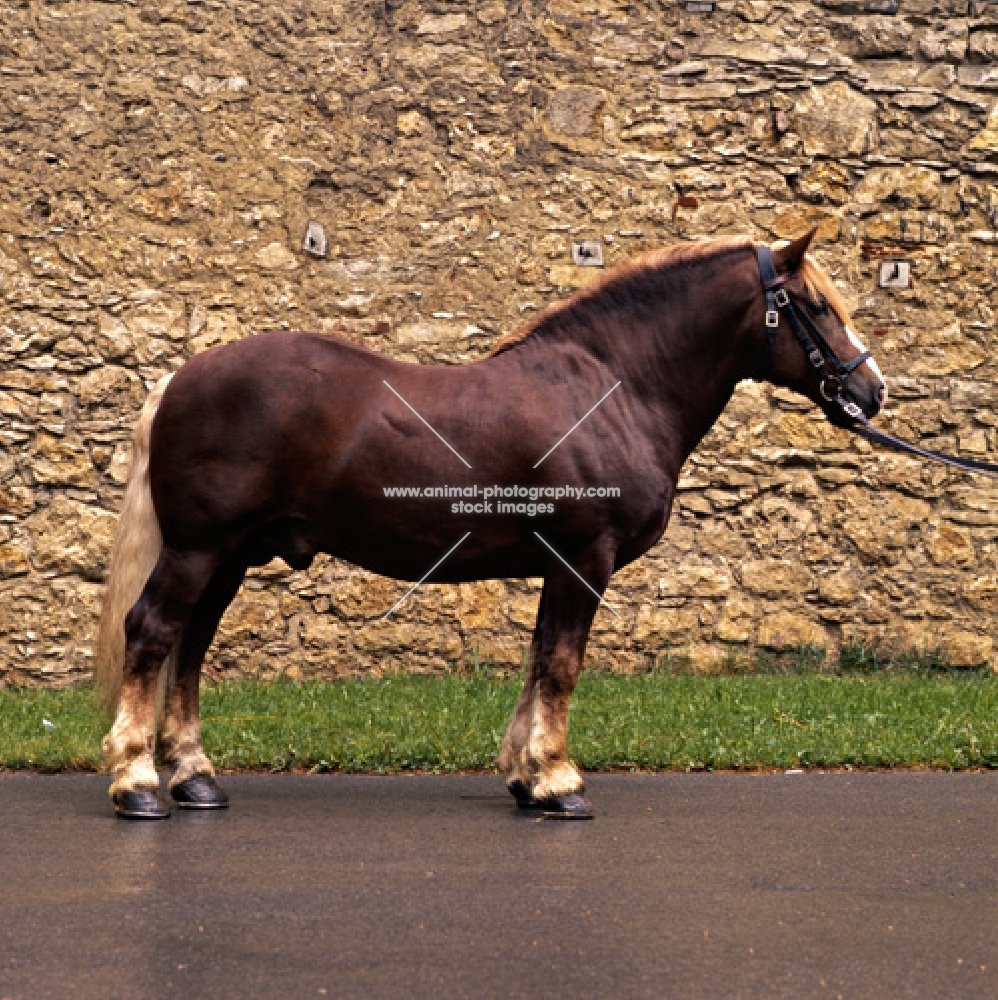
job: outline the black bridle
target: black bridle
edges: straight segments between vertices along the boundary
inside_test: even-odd
[[[847,362],[842,362],[804,309],[785,286],[789,276],[778,274],[770,247],[756,246],[756,252],[766,300],[766,337],[768,354],[771,366],[776,333],[781,315],[787,318],[790,327],[819,378],[819,387],[822,397],[840,411],[849,430],[876,443],[943,463],[961,470],[998,478],[998,465],[973,459],[952,456],[920,447],[881,431],[871,423],[858,405],[844,396],[849,376],[861,365],[872,357],[871,352],[865,350]]]

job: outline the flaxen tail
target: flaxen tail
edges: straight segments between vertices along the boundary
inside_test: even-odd
[[[149,480],[149,460],[151,429],[153,421],[171,376],[166,376],[158,383],[145,402],[134,432],[131,465],[111,555],[95,650],[95,675],[104,709],[113,715],[116,711],[121,687],[126,648],[124,625],[126,615],[138,599],[158,559],[162,546],[162,538],[152,499]]]

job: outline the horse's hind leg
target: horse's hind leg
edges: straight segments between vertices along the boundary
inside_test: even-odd
[[[213,809],[226,808],[229,798],[216,782],[213,765],[202,749],[199,704],[200,671],[204,657],[213,639],[221,618],[240,587],[246,572],[246,564],[234,556],[218,568],[191,614],[171,658],[176,656],[175,671],[170,678],[160,736],[160,749],[165,759],[174,764],[175,769],[169,783],[171,796],[181,808]]]
[[[115,721],[103,744],[105,759],[112,769],[113,777],[110,793],[118,814],[127,818],[164,818],[169,809],[158,793],[159,781],[154,759],[157,715],[157,693],[160,671],[187,619],[214,571],[218,558],[211,553],[181,552],[164,548],[143,592],[125,619],[126,651],[122,682]]]

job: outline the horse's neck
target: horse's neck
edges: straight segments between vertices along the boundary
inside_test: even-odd
[[[594,370],[605,369],[603,380],[621,381],[621,389],[638,403],[648,433],[682,463],[713,425],[729,402],[736,383],[749,375],[736,351],[736,332],[745,312],[724,295],[708,296],[691,281],[687,286],[671,290],[666,303],[657,313],[645,306],[607,315],[601,323],[577,329],[565,328],[548,338],[539,335],[532,348],[525,343],[526,353],[572,347],[595,360]]]
[[[743,370],[744,361],[737,354],[734,332],[737,328],[738,318],[723,318],[706,328],[689,320],[684,329],[667,331],[667,339],[676,351],[658,370],[661,374],[659,384],[651,390],[662,392],[671,418],[680,417],[676,426],[683,462],[718,419],[730,400],[737,383],[749,373]]]

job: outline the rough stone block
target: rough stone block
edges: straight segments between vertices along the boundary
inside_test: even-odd
[[[52,570],[64,574],[79,574],[89,580],[102,581],[107,566],[116,516],[107,511],[57,496],[47,507],[28,518],[25,523],[26,531],[31,540],[32,563],[39,571]]]
[[[969,16],[967,0],[903,0],[896,16],[869,11],[865,0],[789,5],[727,0],[710,19],[685,15],[678,4],[632,5],[563,0],[524,11],[498,1],[388,5],[317,1],[296,34],[267,5],[192,4],[184,15],[105,17],[107,5],[77,5],[66,19],[20,3],[5,9],[3,73],[9,156],[0,162],[0,346],[0,626],[12,639],[0,654],[0,679],[65,684],[84,672],[116,510],[125,484],[132,427],[148,388],[194,353],[270,328],[300,328],[348,338],[409,361],[460,364],[483,356],[496,340],[602,271],[569,266],[573,239],[601,239],[609,266],[659,245],[728,232],[774,239],[820,225],[817,255],[843,290],[891,385],[891,404],[878,422],[916,440],[989,456],[995,439],[998,369],[991,357],[998,241],[993,222],[997,165],[995,17]],[[959,663],[991,656],[998,498],[989,487],[855,441],[834,428],[801,396],[746,382],[686,467],[668,535],[649,555],[613,578],[622,621],[601,610],[589,644],[593,661],[627,673],[656,646],[712,670],[761,642],[778,651],[838,636],[940,642]],[[212,653],[224,671],[328,677],[381,668],[442,669],[474,645],[517,667],[535,625],[537,582],[425,588],[398,611],[394,625],[371,626],[405,591],[405,585],[320,559],[308,573],[253,573]],[[914,287],[890,291],[877,288],[877,260],[900,247],[914,262]],[[329,257],[317,261],[298,252],[308,219],[329,234]],[[86,46],[97,36],[116,57],[110,77]]]
[[[828,633],[813,621],[801,615],[790,612],[778,612],[766,617],[758,627],[756,642],[760,647],[780,652],[793,652],[807,647],[828,648]]]

